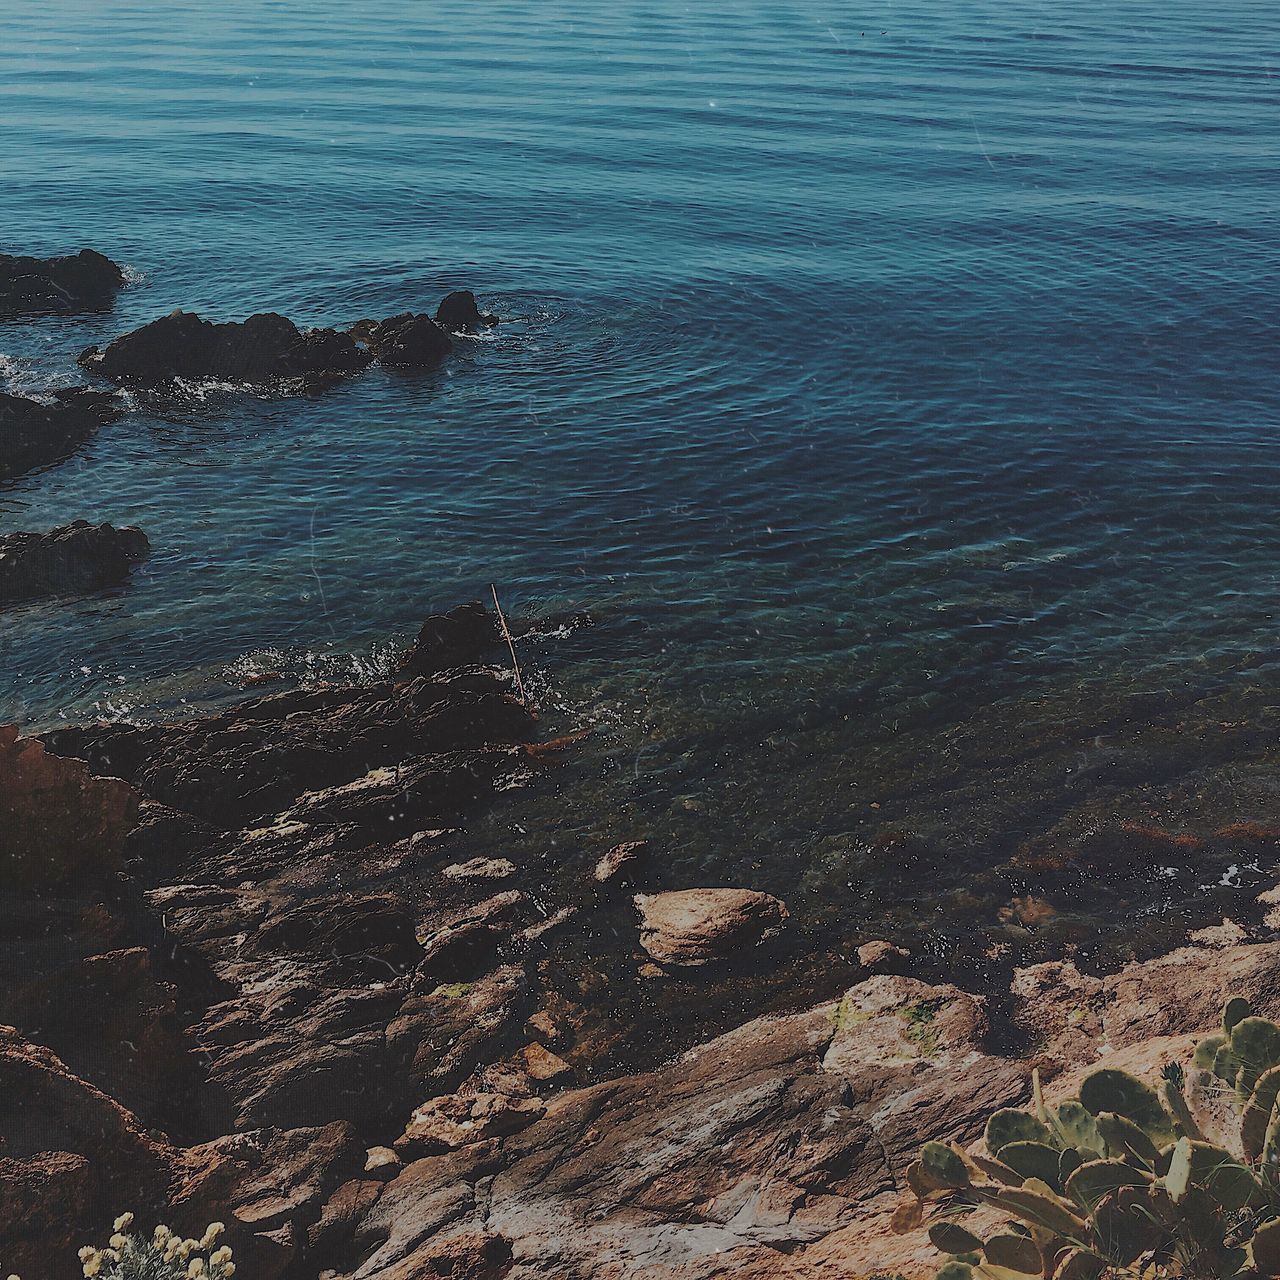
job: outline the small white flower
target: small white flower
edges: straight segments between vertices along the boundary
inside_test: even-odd
[[[234,1263],[228,1262],[223,1267],[221,1274],[222,1280],[227,1280],[235,1274],[236,1268]]]
[[[231,1260],[232,1256],[232,1251],[230,1247],[224,1245],[215,1250],[210,1256],[209,1261],[210,1265],[219,1265]]]
[[[131,1212],[126,1212],[118,1217],[114,1223],[114,1231],[119,1232],[127,1230],[134,1223],[134,1214]]]
[[[206,1265],[203,1258],[197,1257],[192,1259],[188,1268],[187,1273],[189,1280],[199,1280],[206,1275]]]
[[[127,1243],[127,1237],[118,1231],[110,1237],[109,1243],[112,1248],[118,1250],[123,1249]]]

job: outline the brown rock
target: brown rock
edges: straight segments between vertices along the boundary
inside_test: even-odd
[[[402,1167],[402,1162],[399,1156],[392,1148],[384,1146],[375,1146],[367,1150],[364,1171],[366,1177],[380,1181],[387,1181],[394,1178]]]
[[[0,883],[11,892],[16,888],[40,890],[73,880],[103,881],[120,865],[124,838],[136,819],[139,799],[133,789],[120,779],[96,777],[83,762],[50,755],[38,739],[19,737],[15,726],[0,726],[0,831],[5,832],[0,852]]]
[[[504,879],[515,873],[516,869],[515,864],[506,859],[477,857],[460,864],[453,864],[442,868],[441,875],[447,880],[457,883],[479,882]]]
[[[469,1095],[451,1095],[431,1100],[415,1110],[401,1138],[397,1139],[396,1146],[399,1151],[416,1154],[452,1150],[491,1138],[507,1136],[527,1127],[541,1117],[545,1106],[538,1098],[515,1098],[504,1094],[478,1093]]]
[[[535,1042],[526,1046],[522,1051],[523,1062],[530,1078],[539,1083],[556,1083],[565,1081],[573,1076],[573,1069],[569,1063],[539,1043]]]
[[[750,890],[702,888],[636,896],[634,900],[641,914],[640,943],[654,960],[663,966],[694,967],[735,959],[777,936],[789,916],[785,904],[770,895]]]
[[[863,968],[873,972],[894,970],[911,955],[909,951],[885,940],[872,940],[857,947],[858,959]]]

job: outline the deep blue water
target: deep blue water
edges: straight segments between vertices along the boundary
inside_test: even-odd
[[[136,276],[110,315],[0,326],[1,369],[18,390],[74,380],[77,351],[179,306],[221,319],[272,309],[316,325],[433,306],[448,288],[469,287],[510,322],[426,378],[372,372],[317,399],[273,399],[204,388],[170,412],[131,414],[71,461],[0,491],[0,532],[83,517],[144,526],[155,554],[125,591],[0,616],[0,716],[41,724],[91,713],[167,714],[182,697],[218,696],[253,668],[310,667],[405,636],[424,614],[499,585],[516,613],[585,607],[602,625],[529,659],[565,719],[601,722],[600,790],[569,827],[607,833],[598,810],[623,800],[634,827],[664,834],[678,881],[712,876],[828,895],[850,880],[831,842],[857,842],[881,800],[916,826],[972,827],[967,801],[928,801],[944,758],[973,793],[1011,786],[1001,752],[1031,723],[1109,719],[1132,697],[1272,696],[1280,593],[1280,77],[1280,24],[1268,5],[1167,3],[649,4],[196,3],[20,2],[0,6],[0,248],[36,253],[98,247]]]

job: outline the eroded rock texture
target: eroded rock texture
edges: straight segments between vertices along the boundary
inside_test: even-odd
[[[44,532],[20,532],[0,536],[0,607],[39,598],[90,592],[121,583],[149,553],[151,547],[144,533],[136,527],[116,528],[109,524],[94,525],[82,520]]]
[[[0,318],[43,313],[63,314],[104,309],[110,306],[125,280],[122,268],[95,250],[84,249],[77,254],[43,258],[0,254]]]

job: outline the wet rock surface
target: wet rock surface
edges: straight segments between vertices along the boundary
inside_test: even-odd
[[[450,332],[473,332],[493,327],[499,323],[499,318],[494,314],[480,311],[474,292],[462,290],[449,293],[439,305],[435,318],[437,324]]]
[[[72,388],[56,391],[48,401],[0,393],[0,481],[16,478],[31,470],[63,460],[87,442],[101,426],[122,416],[124,407],[114,394],[85,388]]]
[[[126,280],[119,265],[94,250],[84,249],[77,254],[42,258],[0,254],[0,318],[31,314],[66,314],[107,309]]]
[[[778,937],[789,915],[784,904],[774,896],[750,890],[719,888],[695,888],[634,897],[641,919],[639,941],[651,958],[661,966],[690,967],[727,963],[741,958],[752,950]]]
[[[0,607],[39,598],[90,592],[125,582],[133,568],[147,557],[151,547],[143,531],[134,527],[116,528],[109,524],[93,525],[86,521],[79,521],[44,532],[19,532],[0,536]]]

